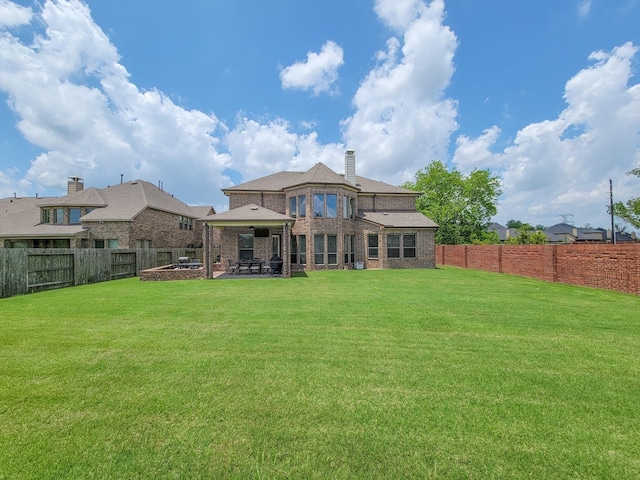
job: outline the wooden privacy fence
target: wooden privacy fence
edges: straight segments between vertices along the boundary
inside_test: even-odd
[[[141,270],[170,264],[177,261],[179,257],[202,258],[202,249],[139,249],[123,250],[101,249],[25,249],[21,248],[11,249],[0,249],[0,298],[58,288],[94,283],[128,277],[138,276]]]

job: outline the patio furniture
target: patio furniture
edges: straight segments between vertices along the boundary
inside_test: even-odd
[[[254,259],[254,260],[250,262],[250,267],[249,265],[250,273],[251,274],[255,274],[253,273],[259,274],[261,273],[261,269],[262,263],[263,262],[258,259]]]
[[[261,266],[261,273],[264,274],[269,274],[271,273],[271,269],[270,264],[269,262],[263,262]]]
[[[231,275],[232,274],[237,274],[238,272],[238,263],[229,259],[227,259]]]
[[[250,265],[249,261],[243,260],[241,260],[238,264],[238,273],[241,274],[245,273],[248,274],[250,273]]]

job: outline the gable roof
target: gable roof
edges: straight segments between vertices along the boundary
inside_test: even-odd
[[[286,215],[281,214],[255,204],[249,204],[221,213],[207,216],[200,219],[214,226],[256,226],[279,225],[289,222],[293,222],[294,219]]]
[[[56,197],[15,197],[11,198],[0,199],[0,236],[5,237],[9,236],[18,238],[23,237],[48,237],[52,238],[61,237],[68,237],[82,232],[83,228],[79,225],[44,225],[40,224],[40,209],[38,205],[43,202],[47,203],[56,199]]]
[[[0,199],[0,236],[22,236],[20,237],[65,236],[76,235],[85,229],[80,225],[40,224],[40,209],[44,207],[60,208],[69,207],[95,208],[92,211],[81,217],[80,221],[132,221],[145,207],[192,218],[198,218],[216,211],[210,206],[191,207],[149,182],[137,180],[99,189],[93,187],[60,197],[22,198],[14,198]]]
[[[437,224],[420,212],[414,211],[360,211],[357,218],[388,228],[438,228]]]
[[[284,171],[246,182],[223,190],[224,194],[242,192],[266,192],[283,193],[285,190],[307,184],[321,184],[338,185],[351,188],[363,194],[386,194],[420,196],[420,193],[401,187],[394,186],[389,184],[356,175],[356,186],[347,181],[344,175],[338,174],[320,162],[305,172]]]
[[[39,203],[38,207],[94,207],[93,211],[82,217],[82,221],[130,221],[147,207],[179,215],[195,218],[207,213],[200,209],[196,211],[173,196],[149,182],[141,180],[136,180],[100,189],[93,187],[60,197],[55,197]]]

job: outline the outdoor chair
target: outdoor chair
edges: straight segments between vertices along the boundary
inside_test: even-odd
[[[258,259],[254,259],[254,260],[250,262],[250,273],[253,274],[253,273],[260,274],[261,272],[261,266],[262,262]]]
[[[235,274],[239,273],[238,272],[238,264],[230,259],[227,259],[230,271],[230,273]]]
[[[238,265],[238,273],[240,274],[244,273],[249,274],[250,272],[250,263],[247,261],[240,261]]]

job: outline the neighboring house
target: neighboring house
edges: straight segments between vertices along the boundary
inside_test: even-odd
[[[212,207],[190,207],[149,182],[137,180],[103,188],[85,188],[82,179],[70,176],[68,184],[68,194],[62,197],[30,198],[17,197],[0,200],[0,247],[59,248],[181,248],[202,245],[203,224],[196,219],[215,213]]]
[[[220,247],[221,265],[226,266],[229,261],[257,258],[268,260],[275,254],[283,260],[283,274],[288,277],[292,271],[355,268],[435,268],[435,232],[438,226],[431,220],[416,210],[417,192],[359,176],[355,174],[355,151],[347,150],[345,157],[345,175],[339,175],[321,162],[304,172],[284,171],[222,190],[229,198],[229,211],[203,218],[212,231],[204,234],[211,247]]]
[[[498,235],[499,241],[504,243],[510,238],[519,236],[517,229],[513,228],[508,228],[500,224],[493,222],[487,227],[487,231],[492,232],[490,231],[495,231]]]

